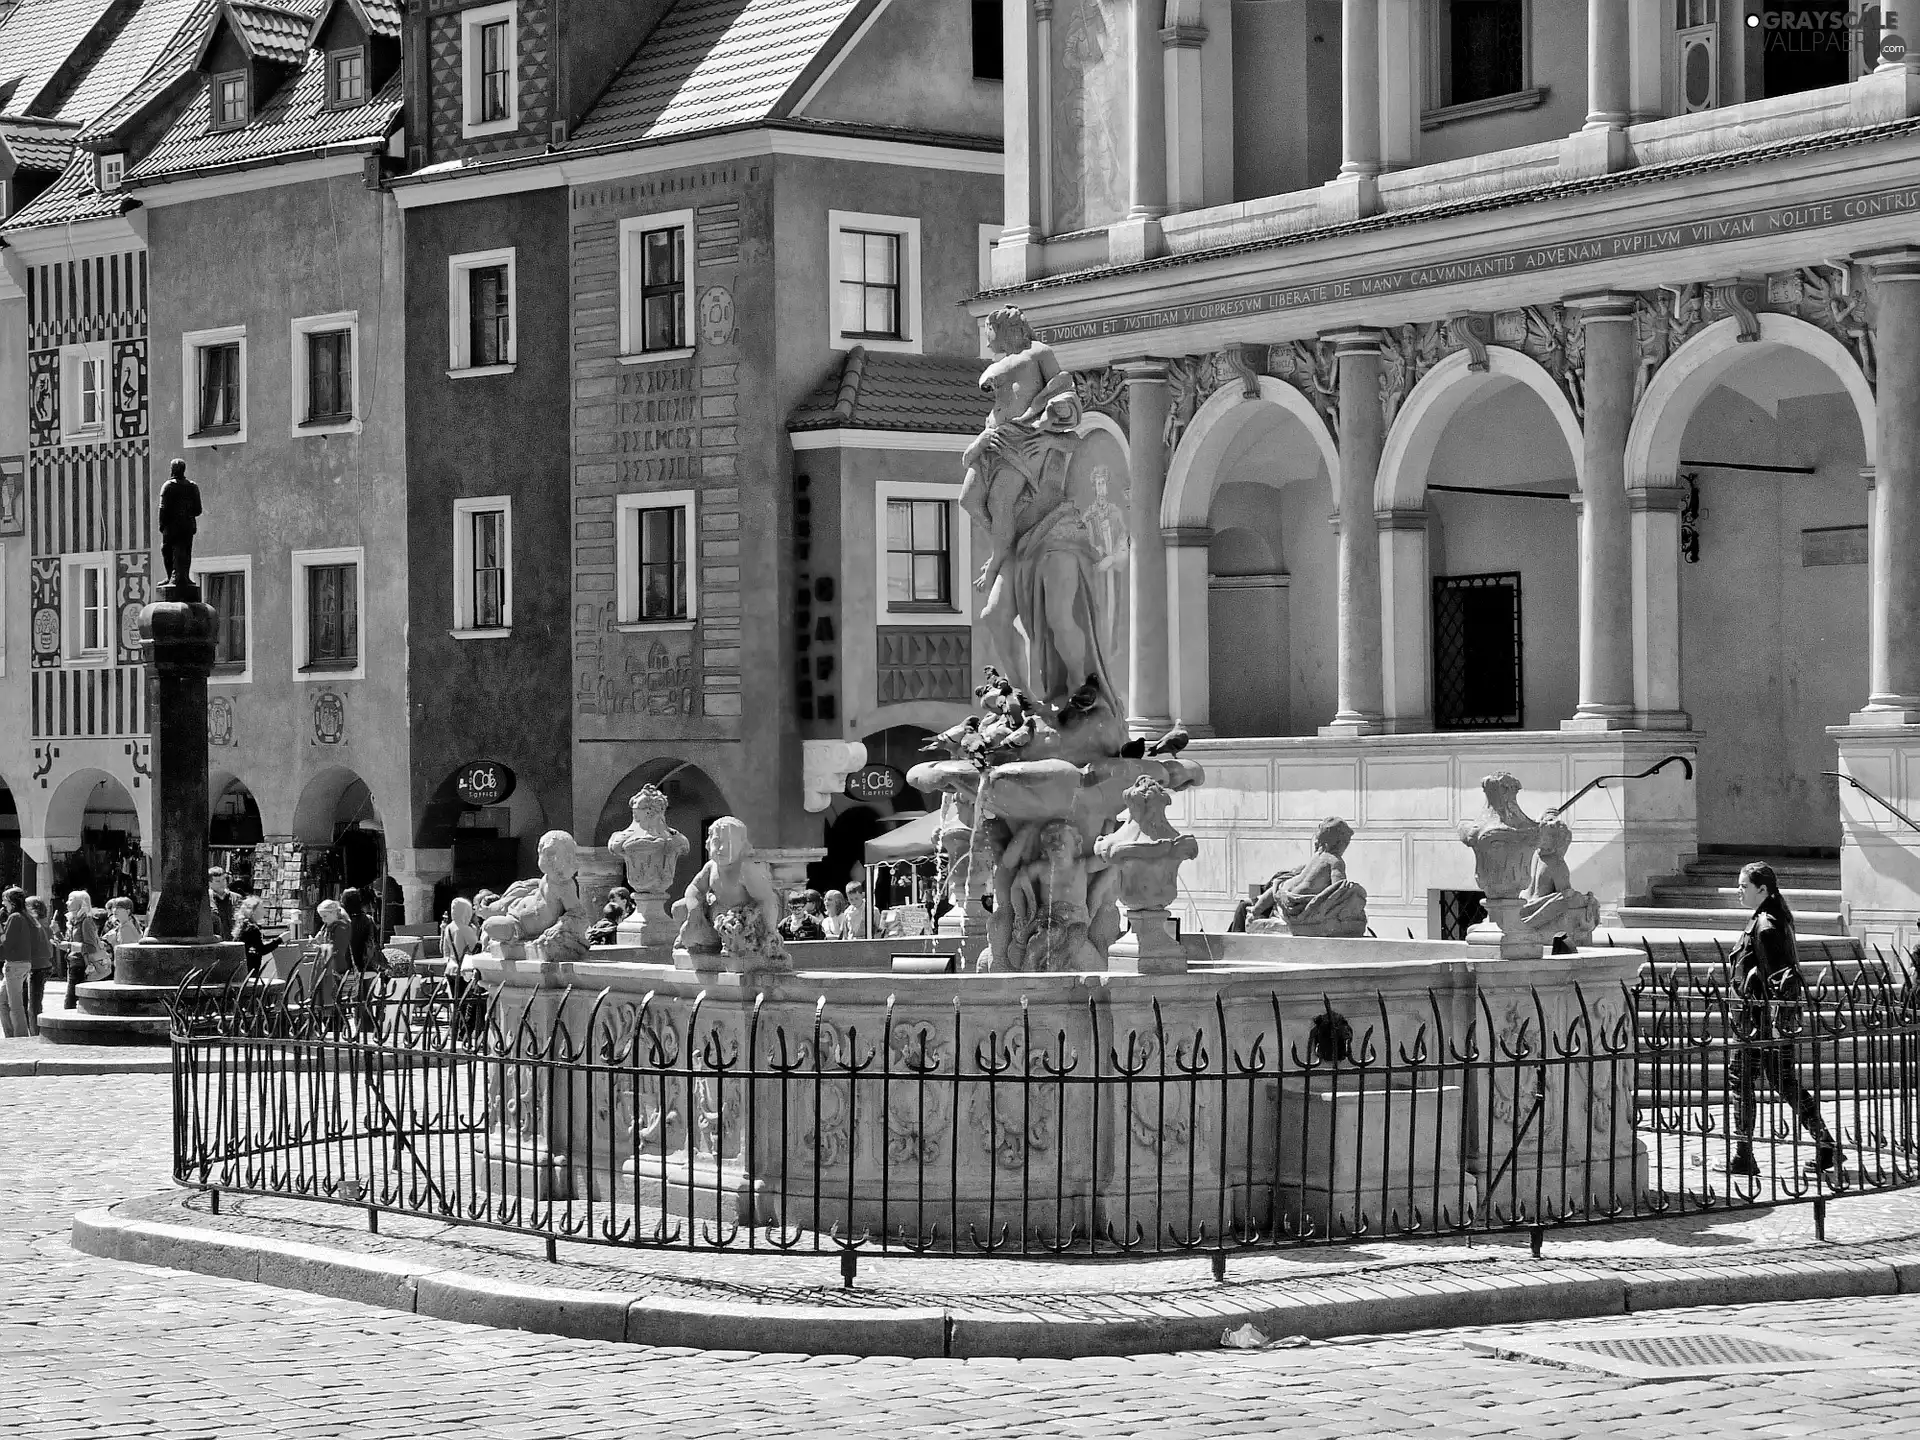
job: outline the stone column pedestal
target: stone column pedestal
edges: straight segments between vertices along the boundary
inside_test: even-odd
[[[591,922],[597,921],[609,898],[611,890],[625,882],[625,868],[621,858],[604,847],[581,846],[579,850],[577,878],[584,906]]]
[[[781,897],[784,905],[785,896],[790,890],[806,888],[808,867],[824,859],[827,853],[824,848],[789,847],[785,848],[767,848],[755,846],[752,857],[768,865],[776,891]]]
[[[116,947],[114,979],[79,986],[79,1010],[49,1013],[42,1020],[42,1032],[51,1043],[167,1043],[169,1001],[183,979],[199,970],[218,983],[244,974],[244,947],[215,936],[206,883],[209,797],[206,727],[207,681],[214,659],[215,612],[202,601],[196,585],[161,586],[159,600],[145,607],[140,618],[143,659],[148,675],[152,744],[154,899],[146,941]]]

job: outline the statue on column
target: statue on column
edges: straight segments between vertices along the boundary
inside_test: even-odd
[[[196,484],[189,479],[185,459],[176,458],[171,462],[168,479],[160,491],[157,525],[162,537],[162,557],[166,585],[177,592],[192,588],[191,568],[198,518],[203,512],[200,493]]]
[[[987,597],[978,617],[997,661],[1015,686],[1056,706],[1095,676],[1113,694],[1103,643],[1098,559],[1091,539],[1067,493],[1066,477],[1082,413],[1070,373],[1063,370],[1049,347],[1037,341],[1019,309],[1005,306],[988,318],[989,338],[994,357],[979,383],[994,401],[983,431],[965,453],[960,505],[989,532],[990,554],[974,584]]]

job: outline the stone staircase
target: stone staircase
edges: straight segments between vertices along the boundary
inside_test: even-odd
[[[1645,903],[1621,907],[1618,930],[1628,935],[1663,931],[1740,932],[1751,913],[1739,902],[1738,872],[1749,860],[1760,859],[1773,866],[1779,878],[1783,895],[1794,914],[1797,937],[1843,937],[1840,861],[1835,857],[1796,855],[1768,856],[1750,849],[1724,854],[1705,849],[1679,873],[1653,881]]]

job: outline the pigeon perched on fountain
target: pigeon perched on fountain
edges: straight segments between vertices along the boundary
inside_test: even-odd
[[[1183,721],[1176,719],[1174,726],[1148,748],[1145,753],[1156,756],[1164,755],[1170,758],[1177,757],[1186,747],[1191,737]]]
[[[969,715],[965,721],[931,738],[920,747],[923,752],[945,751],[949,759],[964,759],[966,741],[978,732],[982,721],[980,715]]]

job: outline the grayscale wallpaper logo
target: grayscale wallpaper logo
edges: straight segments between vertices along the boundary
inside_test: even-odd
[[[1898,31],[1899,18],[1896,7],[1865,6],[1855,13],[1842,3],[1772,9],[1746,15],[1747,27],[1762,31],[1762,51],[1810,55],[1831,54],[1859,48],[1868,64],[1903,60],[1908,47]]]

